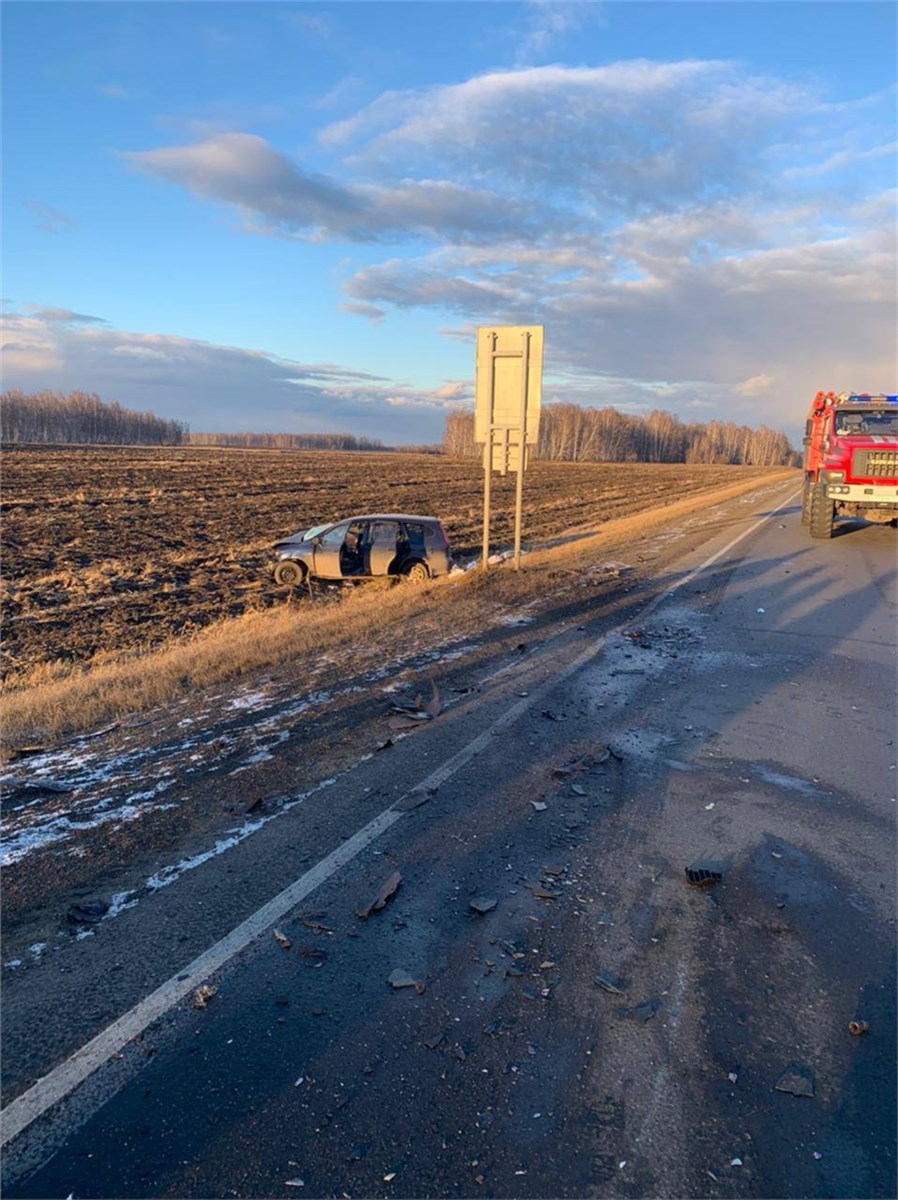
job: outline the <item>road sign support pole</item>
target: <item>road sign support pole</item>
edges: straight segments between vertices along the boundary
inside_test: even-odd
[[[487,443],[484,448],[484,516],[483,521],[482,568],[485,572],[488,568],[490,527],[490,508],[491,502],[492,448],[491,443]]]
[[[488,569],[490,529],[491,483],[493,452],[494,388],[495,384],[495,351],[496,339],[494,333],[491,337],[491,349],[487,385],[487,405],[488,413],[487,436],[484,452],[484,508],[482,558],[482,569],[485,573]]]
[[[519,440],[516,489],[514,548],[514,570],[520,571],[522,519],[523,480],[525,462],[527,430],[526,426],[527,414],[530,349],[530,333],[525,331],[522,335],[522,348],[520,413],[518,431]]]

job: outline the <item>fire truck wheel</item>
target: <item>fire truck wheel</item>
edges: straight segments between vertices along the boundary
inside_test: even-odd
[[[802,497],[801,520],[802,524],[808,524],[810,520],[811,484],[809,480],[805,479],[802,491]]]
[[[832,536],[834,520],[834,503],[826,497],[824,485],[818,484],[813,487],[811,494],[809,526],[812,538],[828,539]]]

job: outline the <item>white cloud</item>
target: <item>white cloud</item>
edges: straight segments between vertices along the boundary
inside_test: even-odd
[[[54,316],[68,311],[47,309],[36,312],[6,314],[0,336],[4,360],[4,387],[28,391],[88,389],[132,408],[186,421],[196,430],[325,432],[344,431],[399,444],[440,441],[444,414],[460,398],[456,388],[418,389],[396,381],[326,363],[300,363],[255,350],[221,346],[173,335],[134,333],[111,329],[97,319],[64,321]]]
[[[135,169],[182,186],[199,197],[235,205],[245,216],[248,232],[277,232],[310,240],[336,239],[364,241],[392,238],[453,236],[480,239],[504,236],[510,219],[517,218],[523,228],[527,226],[528,212],[521,203],[486,191],[467,188],[450,180],[406,179],[388,187],[366,184],[345,186],[333,179],[307,173],[258,136],[242,133],[225,133],[196,144],[124,154]]]
[[[559,381],[555,394],[592,402],[708,409],[721,417],[782,425],[819,388],[891,391],[895,357],[895,238],[890,194],[881,189],[888,146],[877,130],[883,95],[837,105],[808,87],[757,75],[732,62],[635,60],[598,67],[546,66],[488,73],[453,85],[389,92],[321,132],[321,155],[332,155],[327,173],[313,174],[260,137],[231,131],[192,144],[130,153],[131,166],[240,212],[246,232],[303,240],[384,243],[385,256],[347,274],[343,309],[376,322],[390,309],[427,309],[458,322],[450,336],[469,338],[476,322],[545,323],[547,367]],[[853,171],[851,187],[833,187],[832,173],[844,165]]]
[[[747,379],[736,387],[736,391],[743,396],[755,396],[762,395],[770,391],[774,383],[774,377],[768,374],[762,373]]]

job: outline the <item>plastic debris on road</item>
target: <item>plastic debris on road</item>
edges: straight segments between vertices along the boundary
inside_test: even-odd
[[[595,977],[595,982],[606,991],[613,994],[622,994],[625,990],[626,985],[623,979],[612,974],[606,971],[599,971]]]
[[[712,887],[723,879],[723,872],[710,863],[697,862],[690,866],[685,868],[686,877],[689,884],[698,887]]]
[[[395,969],[388,978],[387,982],[393,989],[414,988],[417,994],[422,994],[425,990],[425,984],[423,980],[416,979],[407,972],[401,969]]]
[[[478,914],[483,915],[497,907],[497,899],[490,896],[479,896],[472,899],[469,903],[469,908]]]
[[[633,1011],[635,1017],[640,1023],[644,1024],[654,1017],[660,1009],[662,1002],[658,997],[652,997],[636,1005]]]
[[[101,899],[95,899],[72,905],[67,912],[66,919],[73,924],[95,924],[101,921],[110,908],[109,903]]]
[[[813,1078],[809,1070],[797,1064],[790,1063],[774,1086],[775,1090],[787,1093],[797,1097],[814,1097],[814,1091]]]
[[[279,930],[276,927],[273,931],[273,937],[284,950],[289,950],[292,944],[290,939]]]
[[[398,872],[393,872],[385,882],[371,902],[362,908],[356,910],[356,916],[361,920],[365,920],[374,912],[382,910],[386,905],[388,901],[396,892],[402,881],[402,875]]]
[[[861,1020],[854,1020],[849,1023],[848,1028],[852,1035],[858,1036],[867,1033],[869,1029],[868,1022]]]
[[[193,1008],[201,1010],[206,1008],[208,1000],[217,994],[217,987],[211,985],[203,984],[194,991],[193,1002]]]

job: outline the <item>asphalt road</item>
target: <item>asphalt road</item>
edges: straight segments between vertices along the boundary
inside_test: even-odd
[[[114,1053],[109,1062],[6,1147],[7,1197],[171,1197],[361,1196],[892,1197],[896,1195],[895,762],[895,530],[849,523],[827,544],[807,538],[794,503],[777,513],[765,504],[736,505],[718,531],[675,549],[654,582],[614,613],[585,604],[563,627],[421,730],[337,780],[320,804],[304,803],[140,909],[116,922],[131,954],[84,990],[90,1010],[126,975],[133,988],[167,932],[173,979],[188,994]],[[235,891],[268,900],[298,878],[306,881],[275,922],[287,950],[262,918],[259,934],[208,978],[217,990],[202,1010],[192,1007],[198,926]],[[76,1028],[77,970],[64,1012],[43,1007],[33,1041],[52,1045],[54,1019]],[[364,921],[356,915],[398,871],[399,889]],[[685,869],[694,865],[722,876],[708,887],[690,886]],[[394,970],[420,986],[390,986]]]

